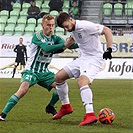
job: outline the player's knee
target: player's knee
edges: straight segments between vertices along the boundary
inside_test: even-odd
[[[80,88],[84,86],[83,82],[81,81],[83,80],[78,80],[78,87]]]
[[[59,75],[57,73],[54,78],[55,82],[60,83],[61,81],[61,79]]]
[[[79,88],[84,87],[82,86],[90,85],[89,79],[85,76],[81,76],[80,78],[79,76],[78,83]]]
[[[63,68],[62,70],[61,70],[57,73],[56,74],[54,78],[56,83],[61,83],[65,81],[65,80],[69,78],[69,76],[66,71],[65,72]]]
[[[61,83],[65,81],[67,79],[64,79],[64,77],[57,73],[54,78],[55,82],[57,83]]]
[[[28,91],[29,87],[29,83],[27,82],[23,82],[20,86],[18,92],[17,90],[16,95],[20,98],[22,98]]]

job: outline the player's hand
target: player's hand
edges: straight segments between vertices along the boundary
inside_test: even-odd
[[[75,43],[74,39],[70,36],[69,39],[68,37],[65,43],[65,47],[67,48],[71,46],[71,45]]]
[[[108,47],[110,48],[106,48],[108,49],[104,52],[103,57],[103,59],[107,60],[108,59],[112,59],[112,54],[111,56],[112,50],[112,48]]]

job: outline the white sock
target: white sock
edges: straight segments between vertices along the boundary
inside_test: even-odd
[[[84,106],[86,110],[86,113],[93,113],[94,112],[93,107],[92,99],[93,95],[92,97],[92,92],[89,86],[87,85],[88,86],[84,86],[80,88],[80,92],[82,101]]]
[[[62,103],[62,105],[66,104],[70,104],[69,98],[68,95],[68,86],[66,82],[62,82],[64,83],[57,83],[56,85],[56,89],[60,99]]]

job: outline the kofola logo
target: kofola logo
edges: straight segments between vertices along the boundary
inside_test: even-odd
[[[119,65],[121,64],[113,64],[112,60],[111,62],[110,60],[108,72],[120,72],[120,76],[122,76],[124,72],[129,73],[129,72],[133,72],[133,65],[127,64],[127,61],[123,62],[123,64]]]

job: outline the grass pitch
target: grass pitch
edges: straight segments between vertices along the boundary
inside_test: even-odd
[[[68,80],[68,84],[70,89],[69,94],[72,107],[73,105],[74,111],[72,114],[64,116],[61,120],[52,120],[52,114],[45,114],[45,107],[48,103],[51,97],[52,93],[43,88],[36,85],[32,87],[29,91],[19,102],[9,113],[6,119],[6,122],[0,122],[0,133],[131,133],[133,130],[133,80],[95,80],[91,86],[93,93],[93,97],[95,114],[97,115],[100,109],[107,107],[112,109],[115,114],[115,118],[114,122],[110,125],[104,125],[99,122],[92,125],[84,126],[82,127],[78,126],[82,120],[85,114],[85,110],[83,106],[81,101],[80,92],[77,86],[77,80],[70,79],[72,80]],[[7,102],[10,96],[16,92],[19,86],[20,79],[0,79],[0,113]],[[56,105],[57,112],[59,110],[61,105],[60,100]]]

